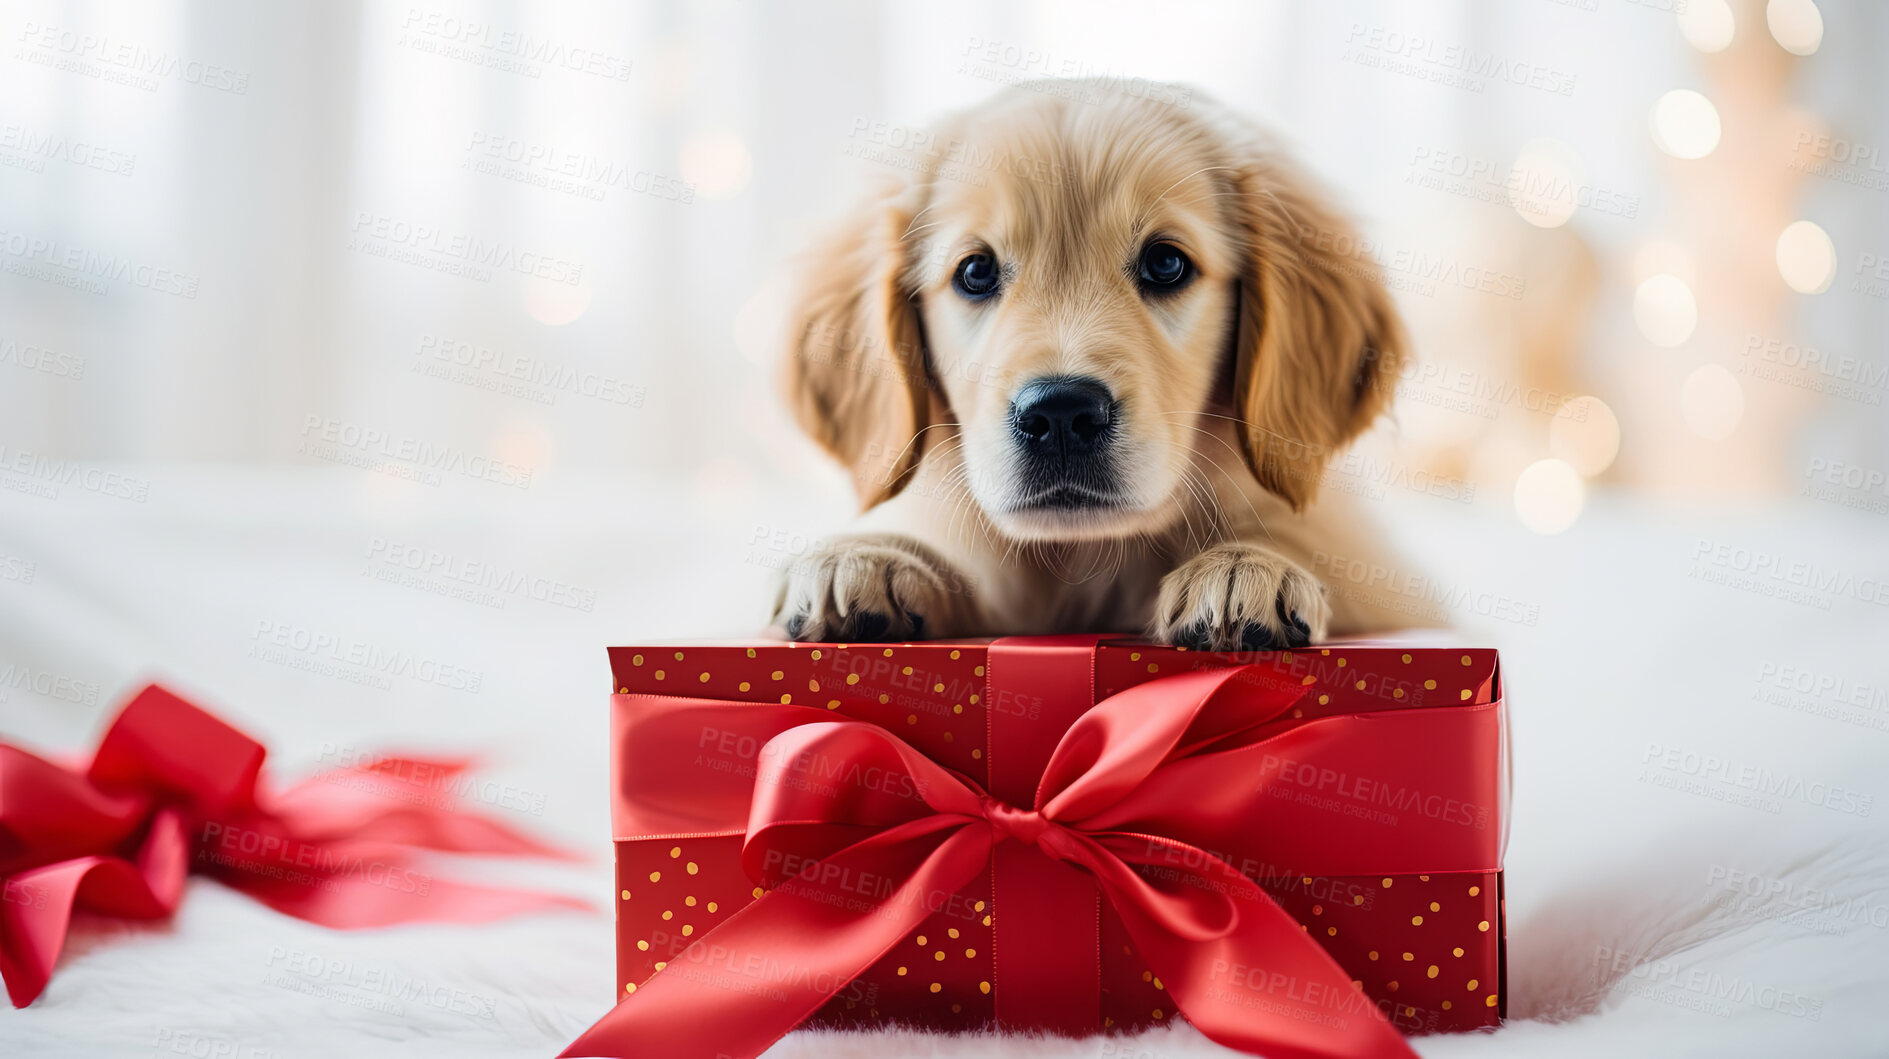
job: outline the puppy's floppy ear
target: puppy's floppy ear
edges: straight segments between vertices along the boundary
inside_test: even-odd
[[[1351,225],[1327,206],[1305,176],[1288,168],[1274,149],[1258,147],[1235,169],[1238,192],[1235,199],[1248,245],[1240,284],[1233,395],[1248,464],[1260,483],[1300,510],[1313,498],[1323,469],[1333,453],[1366,429],[1390,402],[1407,344],[1403,328],[1374,262],[1364,251]]]
[[[932,394],[914,291],[907,286],[905,238],[914,216],[912,189],[900,187],[873,197],[840,224],[819,247],[801,261],[791,313],[790,350],[784,380],[790,406],[802,428],[850,470],[863,510],[893,497],[906,485],[918,465],[932,412]]]

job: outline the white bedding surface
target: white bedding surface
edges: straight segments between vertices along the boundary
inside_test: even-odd
[[[339,748],[483,752],[482,775],[515,787],[543,812],[500,810],[498,815],[593,854],[582,866],[464,860],[439,871],[544,886],[594,899],[598,909],[475,926],[332,932],[282,917],[212,883],[194,880],[175,921],[154,926],[81,919],[47,993],[28,1009],[0,1014],[0,1055],[552,1055],[613,1001],[604,734],[607,643],[749,634],[760,622],[773,533],[816,535],[844,515],[836,498],[784,487],[735,503],[656,481],[539,482],[526,494],[483,483],[411,486],[344,469],[294,472],[159,466],[128,469],[151,484],[142,504],[62,485],[57,500],[0,490],[0,568],[32,573],[0,581],[0,674],[44,673],[99,687],[96,706],[0,685],[0,732],[49,752],[89,748],[123,694],[157,677],[266,739],[277,776],[301,775]],[[1418,500],[1388,507],[1397,536],[1449,589],[1463,591],[1462,638],[1501,648],[1514,731],[1516,785],[1508,860],[1511,1022],[1493,1034],[1418,1039],[1423,1055],[1889,1055],[1889,767],[1889,605],[1888,520],[1820,504],[1744,510],[1663,509],[1602,496],[1567,535],[1536,538],[1505,513]],[[1225,1054],[1184,1026],[1114,1042],[795,1034],[775,1056],[1188,1056]],[[401,677],[379,688],[256,651],[280,626],[423,656],[480,676],[477,693]],[[511,570],[557,591],[558,601],[511,595],[469,600],[373,576],[398,545]],[[1787,600],[1769,575],[1728,586],[1696,555],[1702,540],[1804,563],[1834,587]],[[1499,597],[1533,624],[1487,619]],[[1760,898],[1725,887],[1752,877]]]

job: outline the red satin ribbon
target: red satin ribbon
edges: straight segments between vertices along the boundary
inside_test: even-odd
[[[1002,896],[1004,920],[1030,924],[1030,933],[1056,944],[1005,943],[992,945],[994,1016],[999,1027],[1012,1030],[1039,1030],[1074,1036],[1093,1034],[1102,1021],[1099,921],[1102,891],[1091,876],[1066,859],[1040,855],[1034,841],[997,844],[991,858],[992,894]],[[993,642],[986,655],[987,788],[1000,805],[1038,805],[1039,785],[1062,737],[1095,701],[1093,655],[1100,638],[1095,636],[1007,638]]]
[[[1242,679],[1253,667],[1187,673],[1148,682],[1097,703],[1064,730],[1050,715],[1093,689],[1071,685],[1068,659],[1094,645],[999,642],[1044,650],[996,656],[990,678],[993,695],[1031,686],[1054,699],[1038,730],[1012,730],[1015,748],[1046,732],[1053,745],[1025,809],[940,766],[878,725],[832,721],[823,709],[640,695],[615,696],[618,836],[741,834],[743,869],[768,891],[679,954],[564,1051],[563,1056],[757,1057],[925,921],[943,897],[998,864],[997,992],[1033,985],[1011,971],[1032,964],[1004,955],[1069,944],[1066,925],[1016,913],[1101,893],[1188,1020],[1220,1044],[1281,1059],[1404,1059],[1414,1054],[1380,1012],[1287,913],[1216,851],[1238,861],[1328,875],[1495,870],[1498,836],[1416,814],[1407,826],[1385,830],[1299,803],[1279,777],[1311,766],[1442,793],[1473,804],[1496,805],[1494,706],[1436,708],[1329,717],[1294,725],[1284,717],[1300,696],[1269,681]],[[691,770],[680,751],[708,732],[736,733],[761,745],[754,779]],[[1000,1010],[1000,1022],[1094,1032],[1094,1000],[1058,1011]],[[1072,875],[1046,894],[1015,892],[1002,874],[1006,861],[1032,860]],[[1070,1004],[1068,989],[1031,991],[1052,1006]],[[809,783],[808,774],[871,779]],[[993,789],[1016,775],[993,765]]]
[[[493,820],[468,812],[444,791],[468,761],[391,758],[317,775],[274,797],[261,788],[262,744],[155,684],[136,694],[106,732],[88,769],[68,769],[0,742],[0,972],[16,1008],[32,1003],[49,981],[75,907],[129,918],[156,919],[174,912],[190,870],[207,874],[287,914],[334,928],[359,928],[422,920],[475,922],[548,907],[588,908],[587,903],[558,895],[490,888],[440,879],[417,868],[416,849],[561,858],[568,855]]]

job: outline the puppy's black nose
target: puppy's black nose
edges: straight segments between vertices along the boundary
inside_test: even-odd
[[[1093,378],[1074,376],[1059,376],[1033,380],[1022,387],[1011,402],[1011,420],[1020,444],[1028,451],[1067,456],[1089,453],[1100,447],[1110,437],[1113,414],[1113,396],[1106,386]]]

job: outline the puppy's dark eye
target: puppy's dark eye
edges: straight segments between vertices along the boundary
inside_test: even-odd
[[[1187,283],[1194,271],[1191,261],[1176,247],[1170,243],[1156,242],[1143,249],[1138,268],[1138,276],[1143,287],[1153,291],[1167,292],[1177,290]]]
[[[969,256],[960,263],[953,277],[953,286],[963,296],[972,300],[981,300],[990,296],[998,290],[1000,279],[1000,268],[995,258],[987,253],[977,253]]]

